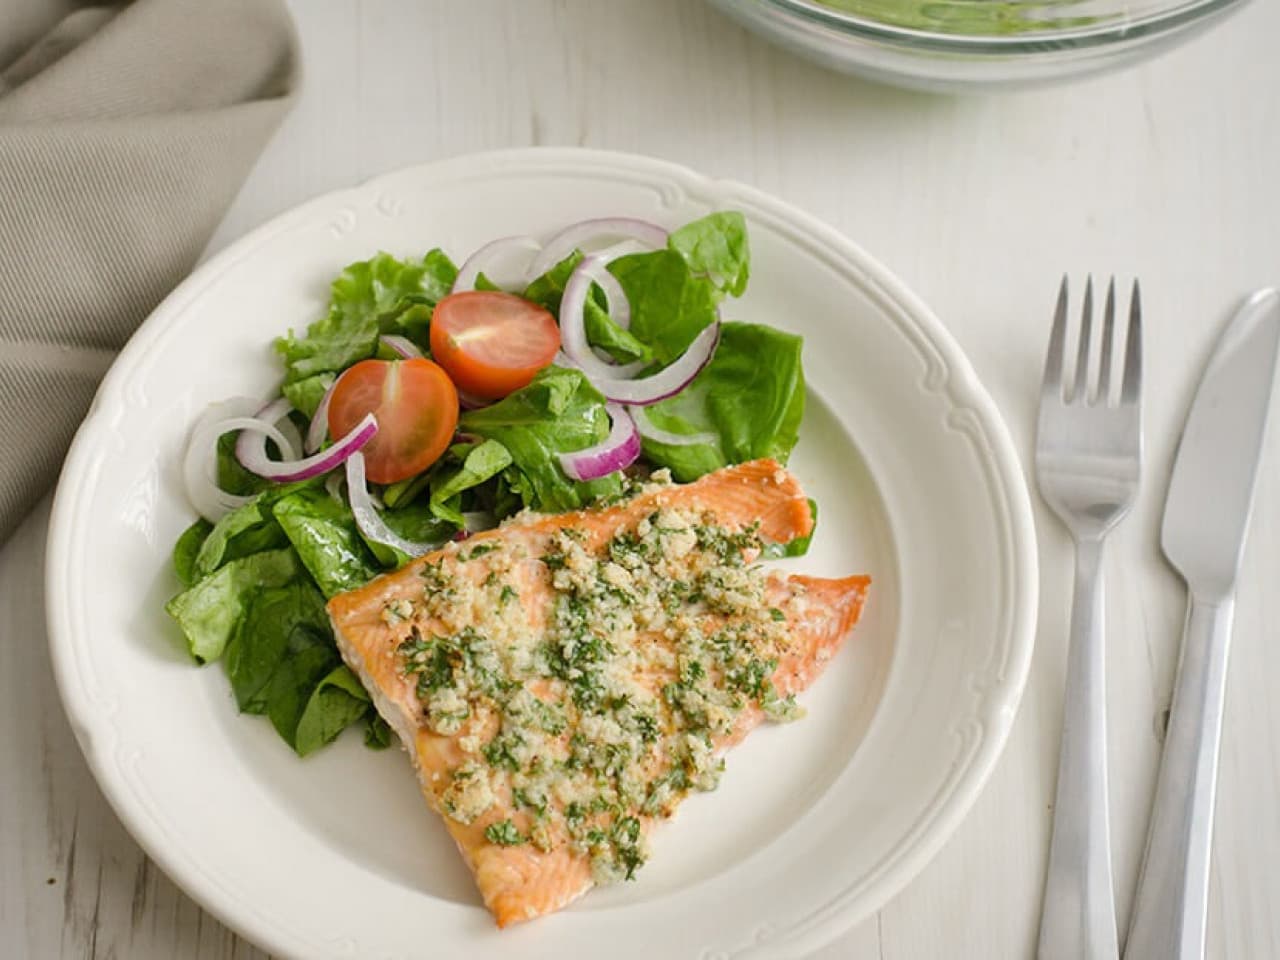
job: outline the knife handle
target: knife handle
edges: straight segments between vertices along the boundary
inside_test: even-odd
[[[1208,603],[1190,595],[1180,659],[1143,862],[1124,955],[1125,960],[1200,960],[1204,957],[1211,845],[1226,673],[1234,602],[1231,596]]]
[[[1109,834],[1106,741],[1103,551],[1101,539],[1084,539],[1077,541],[1077,560],[1068,649],[1063,723],[1050,850],[1039,935],[1038,960],[1117,960],[1119,953],[1114,904]]]

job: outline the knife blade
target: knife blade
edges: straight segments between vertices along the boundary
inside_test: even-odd
[[[1197,389],[1177,451],[1162,525],[1162,546],[1166,556],[1187,582],[1188,604],[1181,653],[1143,863],[1124,955],[1127,960],[1200,960],[1204,955],[1210,858],[1219,746],[1235,587],[1252,506],[1280,344],[1280,293],[1264,289],[1247,299],[1218,342]]]
[[[1280,338],[1280,292],[1265,289],[1250,297],[1223,334],[1208,364],[1187,419],[1174,464],[1163,521],[1162,546],[1167,558],[1183,575],[1192,591],[1204,599],[1224,596],[1232,590],[1240,562],[1252,500]]]

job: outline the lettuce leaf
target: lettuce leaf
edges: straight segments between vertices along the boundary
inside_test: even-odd
[[[333,372],[326,372],[290,383],[285,383],[282,388],[282,393],[296,409],[306,416],[308,420],[312,419],[325,393],[337,378]]]
[[[419,260],[400,260],[386,253],[349,265],[333,283],[328,315],[310,325],[302,338],[291,333],[275,340],[275,347],[286,363],[286,383],[294,383],[323,373],[340,371],[354,362],[374,355],[379,334],[396,331],[421,340],[429,322],[431,307],[449,292],[456,277],[456,267],[442,251],[435,249]]]
[[[264,493],[222,517],[211,529],[194,558],[193,573],[196,580],[204,578],[226,563],[237,558],[287,545],[288,541],[272,514],[269,493]]]
[[[174,547],[172,557],[175,574],[184,587],[191,587],[199,578],[196,573],[196,559],[204,542],[214,526],[202,517],[191,524],[179,537]]]

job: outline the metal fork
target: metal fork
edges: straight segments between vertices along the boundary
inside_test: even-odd
[[[1073,382],[1066,384],[1068,285],[1064,275],[1058,298],[1041,392],[1035,460],[1041,495],[1072,534],[1076,547],[1075,589],[1072,607],[1062,735],[1052,835],[1039,938],[1039,960],[1116,960],[1118,949],[1109,840],[1105,712],[1104,597],[1101,573],[1105,537],[1130,508],[1138,488],[1142,454],[1141,405],[1141,314],[1139,284],[1133,286],[1118,398],[1112,397],[1113,359],[1117,345],[1114,277],[1107,288],[1097,365],[1091,364],[1093,289],[1091,276],[1085,290]]]

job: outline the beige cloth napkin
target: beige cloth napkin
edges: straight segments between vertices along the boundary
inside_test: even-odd
[[[284,113],[297,80],[296,37],[281,0],[143,0],[109,6],[87,6],[74,0],[0,0],[0,543],[55,481],[60,462],[106,368],[138,323],[191,268]]]

